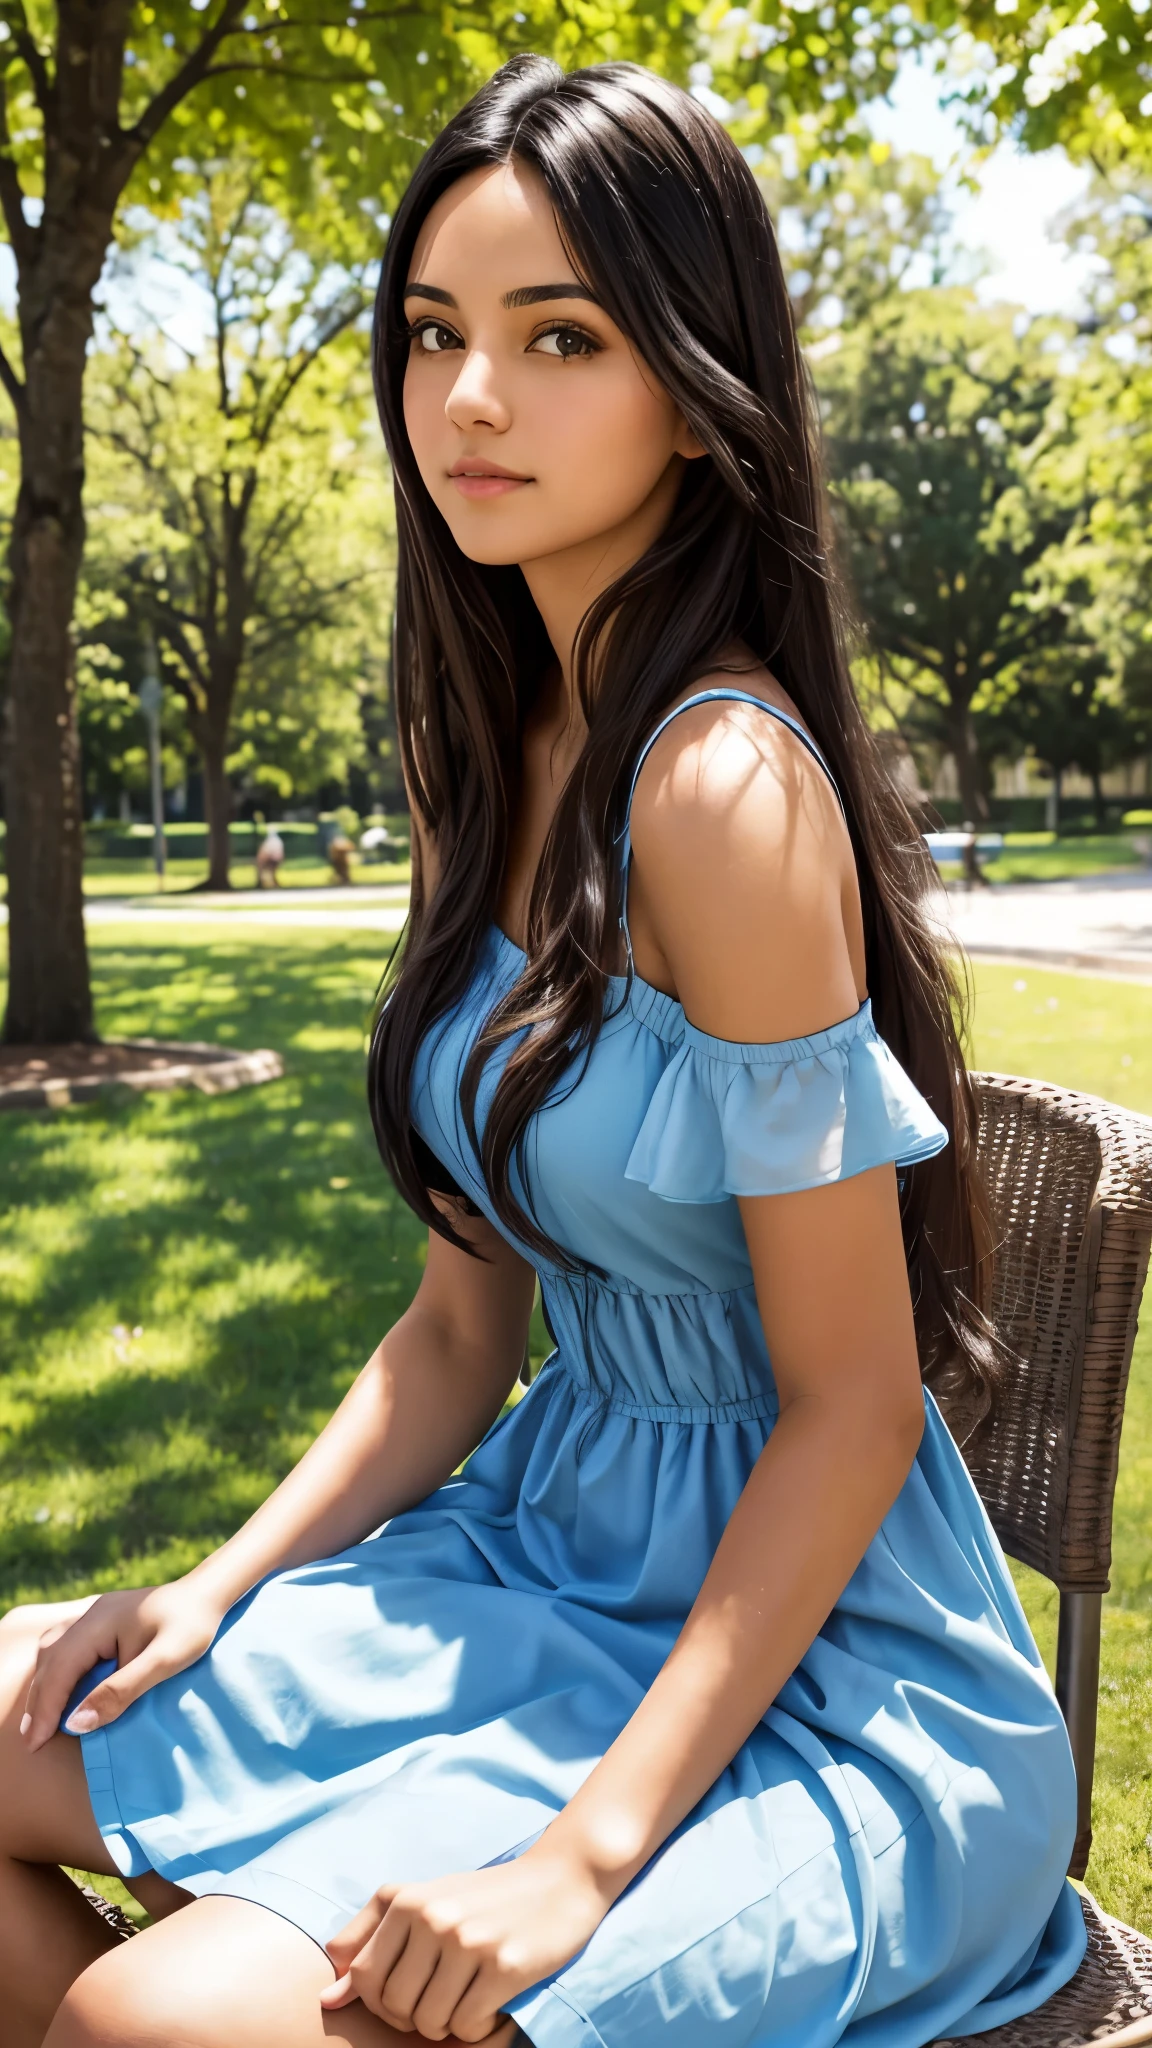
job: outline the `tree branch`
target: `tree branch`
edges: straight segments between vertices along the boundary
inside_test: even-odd
[[[357,16],[356,27],[360,27],[373,22],[390,23],[403,18],[428,17],[430,11],[427,6],[415,4],[406,6],[392,5],[385,8],[366,8]],[[348,26],[347,10],[335,10],[330,18],[278,17],[272,27],[277,36],[294,28],[313,29],[317,27],[331,27],[342,29]],[[263,35],[268,33],[268,26],[260,25],[246,33]]]
[[[278,79],[326,85],[363,85],[366,75],[360,70],[345,71],[308,71],[277,64],[262,64],[256,61],[236,59],[208,67],[203,74],[204,78],[217,78],[239,73],[255,73],[262,76],[274,75]]]
[[[187,632],[180,614],[168,604],[154,602],[150,607],[156,625],[185,669],[185,676],[177,680],[186,684],[185,693],[193,709],[202,715],[207,706],[208,690],[205,665],[198,655]],[[198,622],[188,621],[195,626]]]
[[[289,546],[294,535],[304,523],[311,509],[308,502],[297,503],[285,502],[274,514],[252,556],[253,581],[258,584],[266,568]]]
[[[39,232],[28,223],[23,210],[23,192],[15,160],[11,153],[6,85],[0,73],[0,206],[18,268],[34,257],[38,244]]]
[[[368,304],[367,293],[360,291],[340,310],[333,310],[328,323],[311,346],[301,350],[294,364],[285,371],[264,410],[262,418],[254,422],[254,437],[259,448],[265,449],[272,434],[276,422],[296,387],[324,349],[353,323]]]
[[[255,70],[265,74],[321,84],[364,83],[362,71],[319,73],[293,70],[278,62],[213,65],[212,59],[223,43],[233,36],[267,34],[271,28],[278,35],[293,28],[346,27],[347,14],[335,11],[328,21],[283,19],[248,30],[240,19],[247,0],[223,0],[218,17],[166,84],[154,95],[131,129],[124,131],[124,139],[142,154],[172,112],[205,78],[240,69]],[[418,4],[367,10],[358,17],[358,23],[393,22],[403,17],[421,17],[428,11]]]
[[[26,68],[32,81],[34,93],[41,114],[47,116],[53,99],[53,87],[47,64],[35,40],[29,25],[23,0],[5,0],[0,12],[10,29],[13,46]]]
[[[25,403],[25,386],[16,373],[5,351],[0,345],[0,382],[8,394],[18,416],[22,415]]]
[[[219,278],[214,276],[211,281],[211,293],[214,309],[214,349],[218,390],[218,408],[225,421],[232,417],[231,393],[229,389],[227,371],[227,323]]]
[[[174,109],[207,76],[214,54],[237,26],[245,0],[224,0],[218,16],[186,59],[163,87],[152,98],[126,136],[142,151],[147,147]]]
[[[265,630],[261,632],[258,626],[252,635],[251,652],[253,660],[265,656],[279,646],[291,641],[309,627],[324,627],[334,623],[332,608],[338,599],[367,579],[366,570],[317,591],[310,604],[297,607],[289,614],[265,615],[263,623]]]

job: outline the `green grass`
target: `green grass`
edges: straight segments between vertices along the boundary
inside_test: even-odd
[[[1147,1316],[1137,1342],[1126,1408],[1115,1507],[1112,1588],[1105,1602],[1095,1788],[1093,1850],[1086,1881],[1108,1909],[1152,1934],[1152,1319]],[[987,1070],[1028,1074],[1105,1097],[1152,1116],[1152,987],[981,962],[974,968],[976,993],[972,1064]],[[1014,1564],[1014,1576],[1041,1650],[1053,1671],[1058,1603],[1054,1588],[1037,1574]]]
[[[1053,832],[1007,834],[1002,854],[981,860],[983,874],[993,883],[1069,880],[1109,872],[1138,868],[1146,864],[1129,836],[1120,834],[1059,838]],[[940,870],[947,880],[959,879],[964,871],[959,863],[945,863]]]
[[[0,1126],[0,1199],[7,1216],[0,1258],[0,1429],[0,1599],[39,1598],[180,1571],[227,1533],[297,1456],[412,1291],[421,1258],[419,1234],[377,1162],[362,1091],[363,1036],[381,960],[381,945],[299,931],[255,945],[247,931],[182,930],[177,944],[101,930],[93,946],[100,1020],[106,1033],[207,1037],[238,1045],[272,1044],[285,1055],[288,1074],[267,1087],[210,1099],[188,1092],[111,1101],[52,1115],[7,1115]]]
[[[971,1063],[984,1069],[1030,1075],[1100,1095],[1152,1116],[1152,988],[1128,981],[1074,975],[1022,965],[1002,965],[982,960],[974,965],[975,1003]]]
[[[84,892],[87,898],[173,896],[191,891],[207,877],[206,859],[177,857],[167,860],[163,892],[159,890],[151,858],[118,858],[91,856],[85,861]],[[407,846],[397,849],[397,859],[384,861],[353,860],[352,869],[354,887],[391,888],[411,880]],[[280,887],[289,889],[333,886],[336,879],[331,864],[319,858],[287,859],[280,871]],[[255,860],[233,859],[230,871],[232,885],[237,891],[257,887]],[[0,870],[0,902],[6,899],[6,878]],[[227,902],[224,895],[212,896],[213,903]],[[275,901],[275,891],[268,891],[269,901]]]
[[[90,858],[85,865],[84,887],[86,897],[133,897],[159,894],[153,863],[135,860]],[[297,859],[285,862],[280,871],[280,887],[290,889],[333,886],[337,880],[330,863],[320,859]],[[407,851],[394,862],[352,861],[353,886],[390,887],[410,881]],[[164,894],[176,894],[192,890],[207,877],[207,864],[205,859],[177,858],[166,863]],[[258,887],[254,860],[233,859],[230,870],[231,886],[238,891]],[[268,890],[269,901],[275,901],[276,891]]]
[[[288,1064],[283,1080],[226,1098],[183,1093],[114,1099],[56,1112],[0,1118],[0,1607],[179,1573],[230,1532],[300,1454],[418,1281],[422,1237],[378,1166],[363,1097],[363,1037],[383,953],[379,938],[246,925],[238,911],[236,929],[182,922],[178,934],[98,926],[90,936],[103,1031],[276,1046]],[[1140,1336],[1122,1445],[1112,1592],[1106,1604],[1092,1887],[1113,1911],[1152,1930],[1152,1342]],[[984,963],[978,965],[973,1062],[1083,1087],[1152,1114],[1152,988]],[[1054,1652],[1056,1601],[1047,1583],[1022,1570],[1016,1576],[1043,1651]],[[532,1351],[541,1358],[548,1342],[537,1320]]]

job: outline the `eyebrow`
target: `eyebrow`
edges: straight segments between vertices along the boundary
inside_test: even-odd
[[[575,281],[565,281],[517,288],[502,295],[501,305],[510,310],[556,300],[575,299],[597,303],[595,295],[589,288]],[[418,297],[452,308],[457,308],[457,302],[451,293],[431,285],[413,282],[405,287],[403,298]]]
[[[522,287],[504,294],[501,301],[503,307],[511,309],[530,306],[552,300],[575,299],[596,303],[595,294],[586,286],[574,281]]]

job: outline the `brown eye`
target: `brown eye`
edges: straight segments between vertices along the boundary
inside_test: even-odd
[[[567,360],[579,357],[589,357],[599,351],[599,344],[588,334],[577,328],[558,325],[535,338],[531,346],[534,351]]]
[[[423,352],[432,353],[444,352],[460,346],[459,338],[451,328],[434,322],[429,322],[413,330],[413,334]]]

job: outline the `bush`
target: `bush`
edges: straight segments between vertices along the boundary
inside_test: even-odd
[[[355,843],[359,840],[362,827],[360,818],[356,811],[349,806],[341,806],[334,810],[319,813],[316,830],[320,852],[326,853],[332,839],[341,835]]]
[[[1127,817],[1121,820],[1123,798],[1106,799],[1100,817],[1092,797],[1064,797],[1059,806],[1059,836],[1109,831],[1129,822]],[[987,827],[1005,832],[1034,832],[1047,829],[1047,799],[1042,796],[990,798]],[[938,816],[945,827],[961,826],[966,822],[960,799],[942,797],[928,802],[924,809],[934,818]]]
[[[85,829],[85,850],[88,855],[101,858],[137,860],[148,856],[153,838],[153,827],[149,824],[137,823],[127,826],[115,821],[87,825]],[[206,858],[208,850],[207,826],[203,823],[171,821],[164,825],[167,852],[174,858]],[[287,859],[315,859],[320,847],[317,825],[307,822],[278,824],[277,829],[284,842]],[[262,831],[250,821],[235,821],[229,827],[232,858],[253,860]]]

